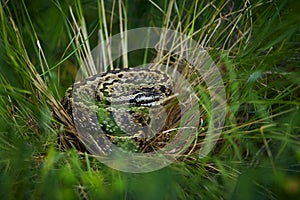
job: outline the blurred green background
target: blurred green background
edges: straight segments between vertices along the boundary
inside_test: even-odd
[[[180,23],[186,33],[194,33],[193,38],[200,41],[214,33],[207,43],[210,54],[222,68],[228,103],[228,112],[224,129],[217,146],[207,157],[200,159],[195,155],[188,156],[161,170],[145,174],[128,174],[108,168],[88,154],[79,155],[76,150],[58,151],[56,142],[58,132],[62,130],[53,126],[56,122],[52,117],[50,93],[56,101],[60,101],[66,89],[73,83],[80,64],[75,45],[71,9],[79,24],[84,17],[91,49],[98,44],[98,31],[102,26],[101,7],[99,2],[94,0],[60,1],[19,0],[11,1],[1,0],[0,7],[0,152],[0,199],[198,199],[300,199],[300,113],[299,109],[300,101],[300,5],[299,1],[262,0],[244,1],[177,1],[170,16],[170,28],[174,28]],[[151,26],[164,27],[169,1],[148,1],[128,0],[122,2],[126,15],[127,29]],[[118,1],[105,1],[105,14],[111,35],[120,32],[120,26],[118,7]],[[132,66],[142,61],[141,54],[137,53],[130,60]],[[37,41],[39,40],[42,50],[38,48]]]

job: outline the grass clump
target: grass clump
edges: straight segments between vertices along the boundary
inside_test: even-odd
[[[0,192],[3,199],[33,199],[37,198],[74,199],[78,198],[101,199],[241,199],[271,199],[296,198],[300,196],[300,184],[299,165],[300,161],[299,114],[300,91],[299,78],[299,3],[292,1],[262,1],[258,0],[246,1],[148,1],[141,3],[137,1],[89,1],[79,0],[71,3],[67,1],[23,1],[19,3],[12,1],[0,1],[0,8],[0,171]],[[225,125],[221,136],[212,152],[200,160],[197,154],[189,154],[163,169],[145,174],[128,174],[108,168],[91,155],[78,153],[74,148],[63,152],[57,149],[57,135],[62,132],[63,127],[53,117],[53,111],[60,116],[65,127],[71,130],[74,125],[59,103],[65,91],[73,82],[80,66],[93,47],[110,36],[134,28],[147,26],[167,27],[190,36],[205,48],[218,66],[225,86],[227,98],[227,109]],[[154,58],[152,49],[123,57],[117,61],[108,60],[112,67],[121,64],[125,66],[136,66]],[[87,74],[94,74],[93,68],[87,68]]]

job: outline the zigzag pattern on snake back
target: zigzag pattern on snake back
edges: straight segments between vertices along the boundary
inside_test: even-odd
[[[65,96],[62,101],[63,106],[73,120],[77,122],[77,130],[81,135],[91,135],[100,134],[99,129],[108,138],[108,142],[99,137],[99,141],[96,141],[97,145],[105,151],[110,150],[109,141],[127,151],[142,152],[148,152],[153,151],[164,146],[173,136],[174,131],[167,131],[175,128],[180,120],[180,108],[176,96],[172,90],[174,83],[168,75],[160,70],[148,69],[138,69],[133,68],[129,69],[115,70],[108,72],[95,75],[75,83],[72,87],[68,89]],[[87,145],[83,140],[78,140],[73,136],[68,136],[80,144],[74,144],[84,152]],[[81,144],[85,143],[85,146]]]

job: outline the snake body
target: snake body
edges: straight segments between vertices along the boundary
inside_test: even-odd
[[[76,83],[68,89],[65,96],[62,101],[62,105],[70,116],[77,124],[77,130],[81,136],[98,135],[99,131],[105,135],[109,141],[122,147],[128,150],[147,152],[155,149],[155,147],[160,147],[170,139],[170,133],[165,131],[175,126],[173,125],[179,120],[177,116],[180,111],[176,105],[176,100],[173,90],[172,92],[173,83],[170,77],[160,70],[148,69],[133,69],[127,69],[115,70],[108,72],[94,75]],[[101,149],[110,148],[107,141],[97,141]],[[78,142],[86,143],[79,139]]]

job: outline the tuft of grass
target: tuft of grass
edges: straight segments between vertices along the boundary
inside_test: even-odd
[[[233,1],[175,1],[171,0],[159,1],[90,1],[78,0],[71,3],[67,1],[25,1],[17,2],[0,0],[0,171],[0,194],[3,199],[27,199],[31,198],[56,199],[74,199],[79,198],[100,199],[234,199],[269,199],[298,198],[300,194],[300,173],[299,169],[300,157],[300,124],[298,118],[300,114],[299,105],[300,100],[299,69],[300,60],[299,2],[273,0]],[[152,26],[169,28],[190,36],[205,48],[218,66],[221,72],[227,95],[227,112],[225,126],[216,146],[208,156],[200,159],[197,153],[187,155],[166,168],[146,174],[128,174],[108,168],[91,155],[78,153],[74,148],[61,153],[57,147],[57,136],[64,128],[52,117],[53,112],[60,116],[64,125],[70,129],[75,128],[71,120],[61,107],[60,101],[67,87],[72,84],[78,71],[82,70],[83,74],[90,75],[95,73],[95,66],[89,63],[85,69],[79,68],[91,54],[91,49],[100,42],[117,33],[124,33],[127,29]],[[122,64],[125,67],[144,63],[153,57],[150,49],[130,55],[125,55],[115,63],[109,55],[106,59],[111,69]],[[158,52],[155,59],[168,63],[172,60],[163,52]],[[195,83],[195,90],[201,92],[204,90]],[[121,46],[125,51],[127,40]]]

